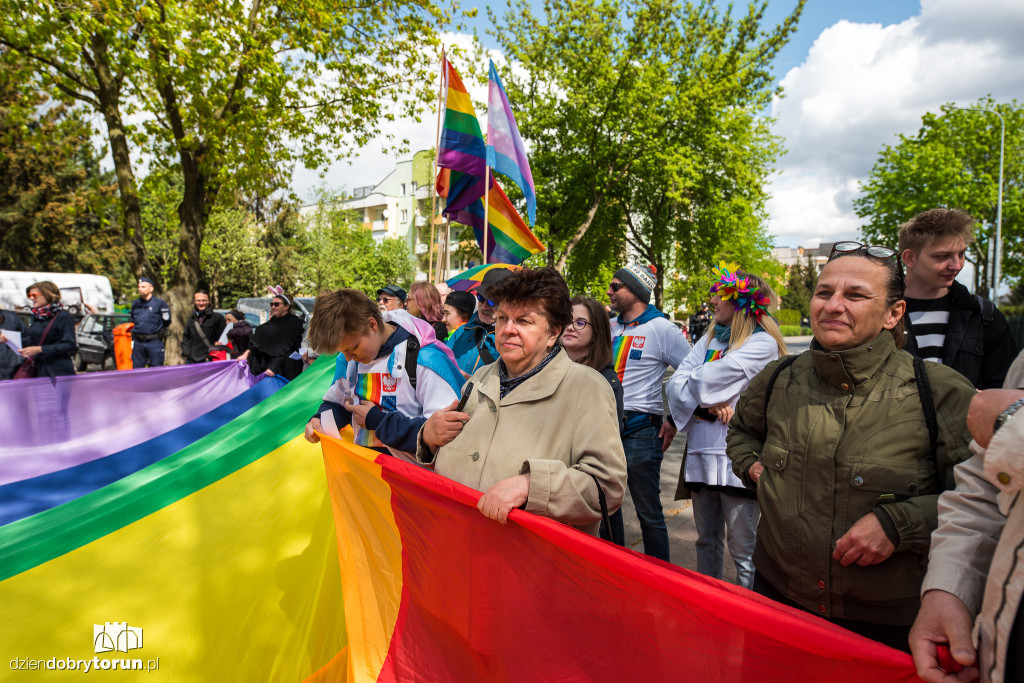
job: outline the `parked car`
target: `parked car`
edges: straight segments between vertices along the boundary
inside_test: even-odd
[[[84,316],[76,330],[76,339],[78,346],[78,352],[75,358],[75,367],[78,372],[85,372],[89,364],[100,365],[103,370],[116,370],[116,363],[114,355],[113,330],[117,326],[130,321],[130,315],[125,313],[93,313]]]

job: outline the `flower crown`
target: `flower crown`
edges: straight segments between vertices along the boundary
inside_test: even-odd
[[[764,315],[768,314],[768,309],[771,304],[771,298],[764,293],[759,291],[759,287],[746,277],[738,277],[739,265],[735,263],[726,263],[723,259],[717,267],[713,267],[712,271],[718,281],[713,284],[710,289],[711,294],[719,296],[723,301],[734,300],[735,311],[742,310],[755,317],[756,321],[760,323]]]

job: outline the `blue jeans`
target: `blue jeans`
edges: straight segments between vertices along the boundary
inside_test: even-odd
[[[669,562],[669,545],[667,528],[660,499],[660,472],[663,456],[658,432],[661,425],[661,416],[626,411],[626,425],[623,442],[627,463],[627,484],[640,523],[645,554]],[[619,522],[612,518],[613,535],[622,519],[619,514]]]
[[[134,341],[131,356],[134,369],[149,367],[160,367],[164,365],[164,342],[159,339],[155,339],[148,341]]]
[[[727,537],[729,551],[735,565],[738,585],[752,590],[754,579],[754,566],[752,558],[755,546],[757,524],[760,516],[757,500],[731,495],[720,491],[703,488],[699,491],[692,490],[692,504],[695,524],[698,535],[696,546],[698,572],[719,579],[723,579],[724,563],[724,543]]]

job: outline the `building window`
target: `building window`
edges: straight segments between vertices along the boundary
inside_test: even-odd
[[[400,192],[401,196],[404,196],[406,193],[406,186],[403,182],[400,187],[401,187],[401,191]]]
[[[414,194],[417,190],[418,188],[418,184],[416,181],[412,181],[411,185],[411,189]]]
[[[401,211],[401,221],[404,223],[408,222],[408,210],[404,209],[402,210]]]

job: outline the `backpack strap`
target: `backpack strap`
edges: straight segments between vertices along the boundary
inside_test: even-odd
[[[482,360],[485,365],[489,365],[496,360],[486,347],[484,343],[488,334],[488,332],[481,327],[475,327],[473,330],[477,349]]]
[[[601,509],[602,517],[602,531],[601,538],[610,542],[614,542],[611,535],[611,527],[606,498],[602,487],[595,474],[587,472],[593,479],[598,491],[599,504]]]
[[[775,383],[782,371],[798,359],[798,355],[788,355],[777,365],[769,379],[768,383],[765,390],[764,409],[765,416],[767,416],[767,412],[770,399],[773,389]]]
[[[933,454],[937,451],[938,432],[934,401],[927,372],[925,361],[914,355],[913,363],[915,378],[929,435],[931,450]]]
[[[995,317],[995,306],[993,302],[979,295],[975,295],[979,302],[981,309],[981,313],[984,325],[987,326],[991,324]]]
[[[411,388],[415,391],[417,384],[416,371],[418,363],[417,361],[420,348],[420,344],[418,339],[413,335],[411,335],[407,341],[405,360],[405,365],[406,375],[409,381]]]

